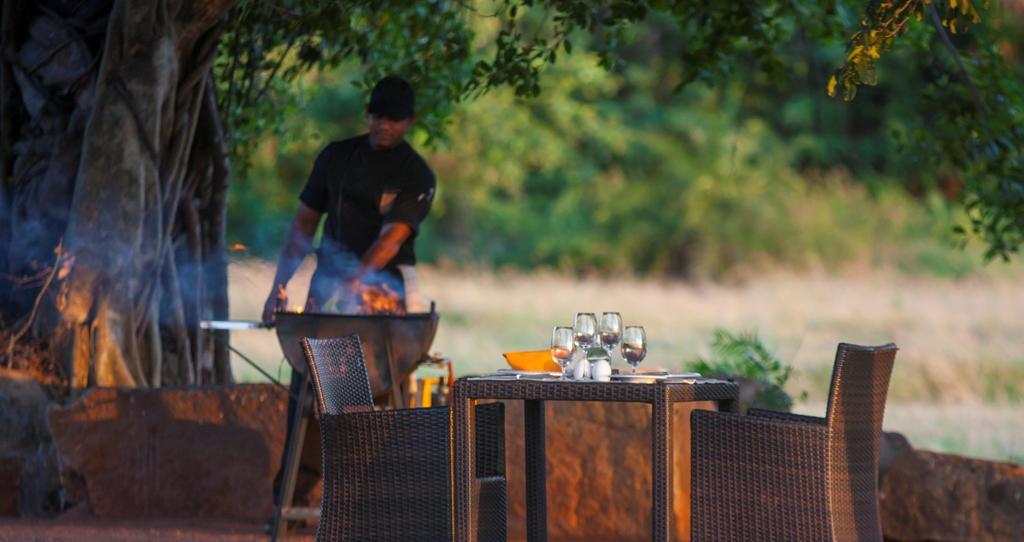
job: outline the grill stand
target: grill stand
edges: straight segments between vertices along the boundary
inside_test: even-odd
[[[301,459],[311,416],[315,416],[308,366],[295,363],[296,360],[289,359],[292,369],[292,385],[290,389],[290,400],[294,400],[296,407],[292,409],[289,424],[290,430],[287,435],[280,488],[271,529],[272,542],[284,539],[287,534],[289,520],[319,520],[321,509],[312,507],[293,507]],[[409,404],[408,389],[403,384],[391,338],[393,322],[389,319],[383,319],[384,339],[383,344],[390,384],[390,408],[406,408]],[[433,305],[429,314],[436,318]],[[432,342],[433,330],[431,330],[428,344]]]
[[[294,428],[286,442],[284,464],[281,485],[272,526],[272,541],[283,538],[287,531],[288,520],[295,520],[318,519],[320,514],[319,508],[305,507],[292,507],[302,451],[302,446],[305,440],[310,415],[313,411],[312,406],[312,398],[309,393],[310,383],[309,374],[306,370],[300,378],[302,382],[289,425]]]

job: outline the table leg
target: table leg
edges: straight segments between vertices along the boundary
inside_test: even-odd
[[[537,400],[525,400],[524,405],[526,493],[527,541],[532,542],[543,542],[547,540],[546,477],[545,424],[545,402]]]
[[[453,535],[456,542],[472,542],[475,534],[472,528],[474,524],[472,505],[472,485],[475,474],[475,454],[471,452],[475,447],[471,416],[472,410],[471,400],[467,397],[459,382],[455,382],[454,395],[451,407],[453,439],[452,462],[452,469],[454,481],[452,510],[453,516]]]
[[[652,405],[652,540],[656,542],[667,542],[672,538],[673,503],[672,435],[673,424],[672,413],[672,405],[667,396],[667,390],[663,389]]]

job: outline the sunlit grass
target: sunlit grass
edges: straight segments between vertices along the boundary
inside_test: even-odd
[[[618,310],[627,323],[645,325],[652,345],[644,366],[676,369],[697,355],[706,355],[714,328],[757,332],[770,348],[795,369],[786,389],[795,396],[807,392],[807,403],[796,406],[799,411],[822,411],[837,343],[878,344],[893,341],[900,347],[890,389],[885,428],[906,433],[915,446],[999,459],[1024,456],[1024,427],[1024,417],[1019,415],[1024,397],[1024,283],[1020,269],[992,269],[959,279],[913,278],[897,273],[870,272],[849,276],[771,274],[736,285],[684,283],[633,279],[578,279],[546,273],[529,274],[426,268],[420,270],[420,282],[425,293],[436,301],[442,320],[432,350],[453,359],[458,374],[488,372],[503,366],[501,351],[546,349],[552,324],[569,323],[575,310]],[[255,261],[231,266],[232,317],[257,319],[270,285],[273,269],[264,262]],[[274,333],[265,331],[236,332],[232,343],[273,374],[288,375]],[[308,261],[289,287],[292,305],[303,302],[311,268]],[[263,378],[237,360],[232,364],[239,380],[259,380]]]

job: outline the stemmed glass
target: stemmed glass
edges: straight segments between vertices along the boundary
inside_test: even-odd
[[[582,351],[584,355],[589,348],[595,345],[598,339],[597,330],[597,322],[594,313],[584,312],[580,312],[576,314],[574,321],[574,335],[576,344]]]
[[[594,314],[589,312],[578,312],[575,317],[573,326],[575,342],[581,355],[579,363],[587,363],[588,350],[598,342],[597,321]],[[586,375],[590,371],[584,370],[582,374]]]
[[[617,312],[603,312],[599,322],[599,335],[601,343],[608,355],[610,360],[615,347],[619,344],[622,334],[622,320],[621,315]]]
[[[558,326],[553,328],[550,351],[552,358],[561,368],[561,379],[565,381],[567,370],[575,352],[575,341],[573,328],[565,326]]]
[[[623,332],[622,339],[621,352],[623,357],[632,368],[632,373],[636,374],[636,366],[646,357],[647,343],[644,328],[640,326],[626,326]]]

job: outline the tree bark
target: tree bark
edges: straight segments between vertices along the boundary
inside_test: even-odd
[[[53,261],[53,250],[63,238],[61,261],[70,265],[48,292],[49,311],[34,323],[35,334],[49,339],[51,354],[65,364],[73,391],[92,386],[147,386],[195,384],[202,359],[216,356],[198,340],[199,319],[227,310],[218,297],[226,292],[226,283],[208,283],[223,260],[222,198],[196,196],[221,193],[227,184],[222,149],[209,143],[222,141],[216,109],[209,110],[211,66],[233,0],[114,0],[93,0],[66,7],[66,2],[44,0],[28,9],[19,26],[28,30],[11,63],[30,126],[15,144],[11,212],[0,216],[20,242],[0,249],[10,259],[13,276],[30,276],[40,263]],[[25,315],[25,300],[37,297],[39,285],[27,280],[17,295],[18,314]],[[11,115],[5,110],[1,139]],[[208,380],[228,380],[220,374]]]

